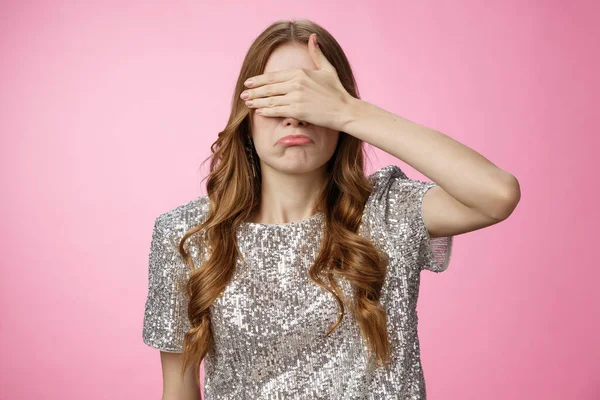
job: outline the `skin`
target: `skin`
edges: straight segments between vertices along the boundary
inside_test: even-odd
[[[262,199],[260,208],[249,220],[253,222],[275,224],[302,220],[314,214],[316,201],[318,193],[325,183],[325,172],[326,164],[335,151],[339,136],[339,130],[316,125],[293,117],[267,117],[251,112],[251,122],[253,143],[260,159],[262,175]],[[284,44],[272,52],[266,65],[264,72],[305,68],[311,70],[318,70],[305,44]],[[280,138],[292,134],[305,134],[312,139],[313,143],[298,145],[288,145],[277,143]]]
[[[423,220],[430,237],[453,236],[476,230],[499,223],[510,216],[520,200],[520,186],[516,177],[498,167],[478,152],[442,133],[411,121],[363,100],[350,96],[342,86],[334,68],[317,46],[315,33],[309,39],[308,52],[317,69],[300,68],[271,71],[249,78],[244,85],[249,88],[240,95],[247,105],[263,117],[274,118],[280,121],[287,117],[296,118],[312,124],[347,133],[372,145],[392,155],[408,164],[437,184],[424,194],[422,208]],[[268,175],[266,198],[274,209],[263,208],[261,214],[271,220],[280,220],[291,213],[297,217],[309,215],[301,200],[314,200],[314,187],[308,181],[300,182],[302,190],[309,190],[309,195],[294,191],[295,181],[285,179],[282,187],[275,186]],[[281,67],[294,66],[282,62]]]
[[[180,371],[183,360],[182,354],[178,353],[162,352],[161,350],[160,354],[163,377],[163,385],[162,400],[203,400],[199,389],[196,385],[193,370],[190,366],[182,379]]]

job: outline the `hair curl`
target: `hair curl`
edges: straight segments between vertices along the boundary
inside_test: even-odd
[[[189,365],[193,365],[197,384],[201,362],[213,344],[209,307],[222,292],[233,276],[237,258],[240,254],[236,241],[235,231],[240,222],[245,221],[260,204],[261,182],[260,172],[254,179],[250,162],[246,154],[245,141],[250,131],[250,112],[239,96],[245,88],[243,82],[250,77],[262,74],[270,54],[280,45],[291,43],[307,44],[311,33],[317,33],[321,50],[335,68],[342,84],[350,95],[359,99],[357,86],[348,59],[335,39],[319,25],[308,20],[276,21],[257,37],[250,47],[243,62],[233,96],[229,121],[211,147],[210,172],[207,177],[207,193],[210,200],[208,216],[204,222],[186,232],[177,248],[192,271],[184,289],[189,300],[188,315],[191,326],[184,339],[182,375]],[[355,315],[360,331],[376,361],[385,364],[389,363],[390,348],[386,324],[387,316],[379,301],[386,273],[387,256],[376,248],[372,242],[358,234],[364,207],[373,188],[364,172],[364,150],[362,141],[344,132],[340,132],[336,150],[327,164],[328,179],[319,197],[317,209],[324,212],[326,227],[320,252],[308,273],[311,280],[331,293],[339,306],[340,312],[337,321],[325,334],[330,335],[340,324],[343,318],[345,306]],[[201,230],[203,245],[210,249],[210,255],[200,268],[195,268],[193,260],[184,248],[184,242]],[[335,280],[339,277],[346,279],[352,287],[354,298],[348,301]],[[253,160],[259,160],[253,148]]]

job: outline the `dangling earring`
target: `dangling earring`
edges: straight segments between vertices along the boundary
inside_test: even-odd
[[[247,157],[248,155],[250,165],[251,165],[252,172],[254,179],[257,176],[256,171],[254,159],[253,152],[252,140],[250,136],[247,137],[246,147]]]

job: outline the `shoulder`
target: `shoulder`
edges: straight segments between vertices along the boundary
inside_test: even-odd
[[[384,182],[388,181],[392,179],[409,179],[399,166],[391,164],[386,166],[382,167],[369,175],[368,174],[368,178],[372,183],[376,184],[380,184]]]
[[[390,164],[379,169],[367,176],[372,185],[373,193],[379,193],[383,191],[388,185],[399,179],[408,179],[405,173],[396,165]]]
[[[209,206],[209,200],[208,195],[203,195],[161,213],[156,218],[155,223],[155,227],[168,231],[172,234],[183,233],[195,226],[203,222],[208,214]]]
[[[390,225],[393,230],[401,229],[402,224],[417,225],[421,223],[422,218],[421,213],[423,195],[436,183],[410,179],[397,165],[387,165],[370,174],[368,178],[372,185],[372,191],[366,204],[367,212],[377,219],[379,223]]]
[[[151,257],[155,257],[159,260],[154,264],[160,269],[174,268],[179,270],[183,270],[184,266],[177,250],[182,239],[188,231],[204,222],[208,215],[209,205],[208,195],[204,195],[177,206],[159,214],[156,218],[152,234]],[[191,236],[195,240],[186,240],[184,247],[196,263],[202,254],[198,239],[198,231]]]
[[[207,219],[209,208],[209,200],[208,195],[203,195],[179,205],[159,214],[155,220],[153,231],[153,238],[156,243],[161,243],[163,251],[167,254],[172,254],[175,258],[177,253],[176,250],[184,236],[189,230],[199,225]],[[199,253],[198,244],[196,240],[186,240],[184,248],[191,253],[193,257],[197,257]],[[195,238],[199,233],[194,233]]]

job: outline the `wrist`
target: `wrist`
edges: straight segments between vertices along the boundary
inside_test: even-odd
[[[346,132],[350,125],[354,123],[359,117],[364,103],[364,101],[358,98],[348,95],[344,102],[344,106],[341,115],[339,126],[339,131]]]

